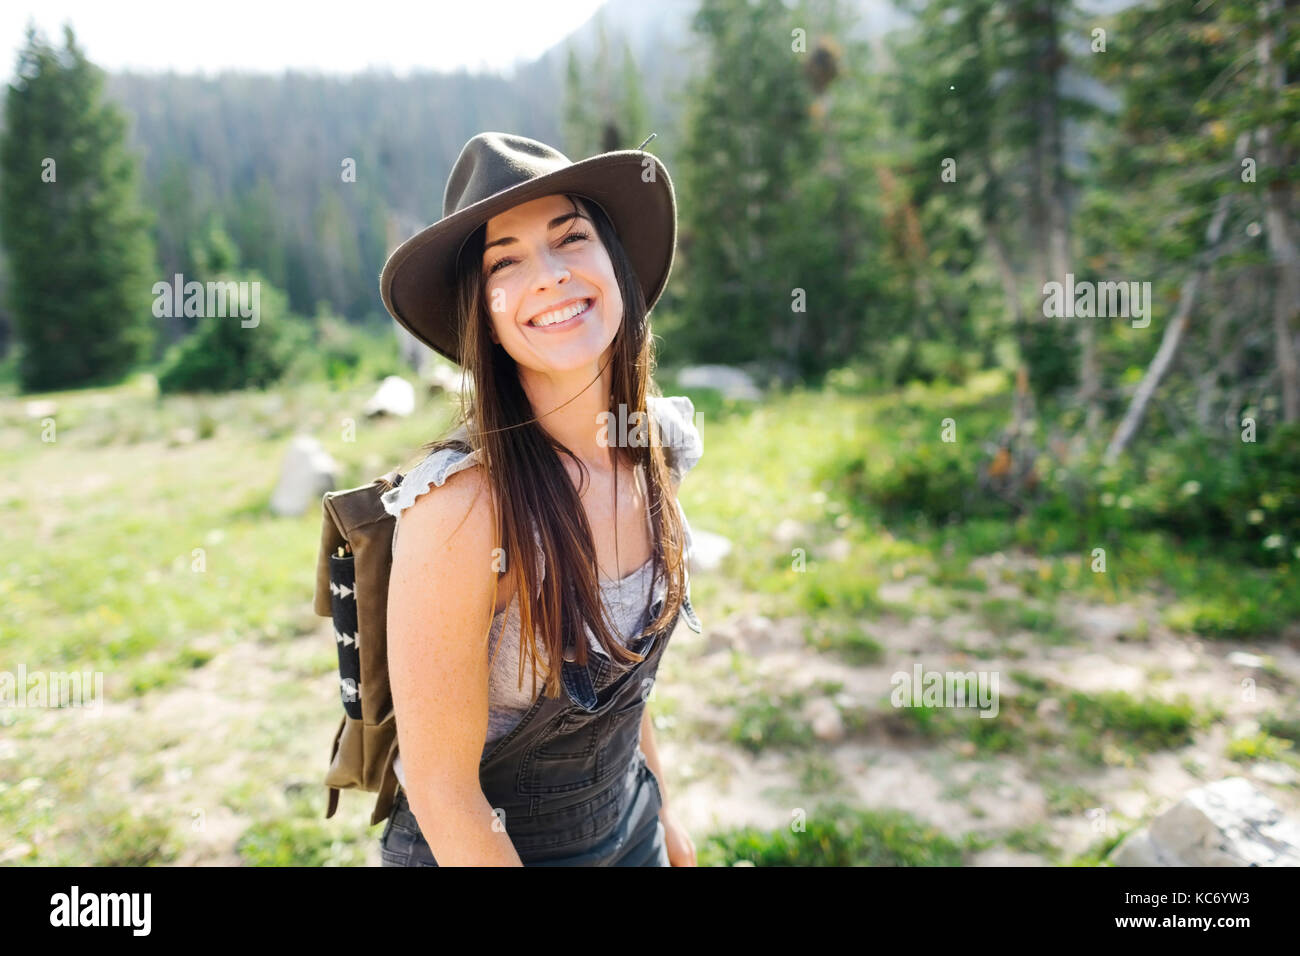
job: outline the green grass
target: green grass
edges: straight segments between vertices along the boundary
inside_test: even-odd
[[[354,840],[347,840],[340,836],[339,828],[327,820],[291,818],[260,822],[248,828],[239,839],[236,848],[242,864],[249,866],[359,866],[365,863],[365,849]]]
[[[189,671],[202,667],[215,656],[215,652],[208,648],[199,649],[186,647],[179,650],[169,659],[160,661],[156,660],[143,661],[131,666],[129,670],[128,684],[132,696],[138,696],[156,690],[172,686],[183,681]]]
[[[1057,616],[1049,607],[1001,598],[990,598],[978,606],[977,613],[984,625],[996,633],[1008,633],[1020,630],[1031,632],[1043,643],[1052,644],[1069,643],[1074,637],[1058,620]]]
[[[1262,716],[1260,720],[1261,730],[1271,736],[1288,740],[1294,743],[1300,744],[1300,713],[1282,714],[1271,712]]]
[[[810,750],[800,756],[798,767],[798,781],[803,793],[812,792],[826,794],[839,790],[845,786],[845,779],[829,756],[817,750]]]
[[[893,652],[891,627],[924,614],[942,622],[962,612],[995,638],[966,648],[972,656],[1019,655],[1005,640],[1027,631],[1040,643],[1065,644],[1076,638],[1059,608],[1061,598],[1105,603],[1155,595],[1165,624],[1186,632],[1229,639],[1275,636],[1300,617],[1300,589],[1293,566],[1250,566],[1161,530],[1106,525],[1116,516],[1083,514],[1107,555],[1107,572],[1097,575],[1069,517],[985,515],[969,495],[961,458],[1007,422],[1010,408],[1006,377],[992,372],[955,386],[914,386],[890,392],[796,388],[756,405],[693,391],[706,457],[682,487],[682,503],[694,526],[727,534],[733,547],[721,570],[699,577],[694,594],[707,619],[740,612],[807,617],[806,643],[852,666],[877,666]],[[116,387],[0,401],[0,452],[6,463],[0,510],[16,532],[0,575],[0,657],[35,670],[102,670],[107,700],[147,702],[202,676],[214,656],[240,644],[268,648],[323,626],[310,607],[321,518],[319,505],[297,518],[276,518],[266,509],[289,437],[299,431],[315,435],[341,464],[340,486],[351,486],[415,459],[420,444],[438,436],[451,415],[450,402],[421,394],[417,414],[403,421],[364,419],[359,409],[379,380],[300,383],[272,391],[159,399],[143,375]],[[133,758],[132,786],[166,792],[175,762],[155,755],[179,746],[192,763],[194,742],[167,725],[127,737],[84,727],[38,731],[35,721],[0,714],[19,756],[0,763],[0,831],[35,846],[30,863],[173,860],[184,819],[169,825],[107,805],[94,786],[99,765]],[[324,795],[302,810],[266,794],[266,778],[316,780],[323,772],[338,699],[327,687],[335,652],[327,642],[315,652],[272,661],[262,717],[243,719],[198,759],[225,760],[238,740],[243,763],[205,797],[247,818],[238,854],[248,864],[356,862],[370,803],[356,799],[351,817],[318,822]],[[1066,693],[1061,687],[1015,674],[1018,690],[1002,694],[998,718],[939,711],[842,709],[849,736],[883,724],[984,757],[1017,756],[1064,779],[1048,799],[1054,813],[1070,813],[1091,797],[1066,779],[1080,766],[1183,744],[1207,716],[1186,704]],[[844,813],[834,833],[811,826],[792,843],[751,834],[761,858],[947,859],[969,845],[932,841],[923,827]],[[728,738],[753,754],[771,748],[792,750],[801,787],[820,792],[844,783],[799,715],[806,696],[766,690],[736,700]],[[1300,721],[1291,713],[1262,718],[1260,740],[1236,745],[1242,759],[1290,751],[1283,742],[1300,740]],[[57,400],[57,441],[48,444],[22,409],[26,399]],[[913,470],[946,416],[958,421],[958,447],[931,449],[936,475]],[[975,572],[970,561],[997,553],[1037,557],[1038,567]],[[694,732],[667,701],[654,709],[666,735]],[[807,542],[779,543],[771,532],[785,518],[808,527]],[[880,589],[915,577],[924,580],[907,601],[884,600]],[[1062,702],[1062,718],[1040,720],[1034,707],[1049,694]],[[736,654],[732,663],[740,686],[755,686],[751,662]],[[990,596],[997,584],[1013,585],[1023,597]],[[948,648],[966,647],[954,632]],[[792,547],[807,551],[798,567]]]
[[[1027,826],[1013,829],[1003,835],[1003,842],[1010,850],[1044,856],[1054,861],[1059,853],[1058,849],[1052,844],[1048,836],[1047,826],[1042,821]]]
[[[1153,697],[1138,699],[1120,690],[1094,695],[1075,691],[1023,672],[1013,672],[1012,677],[1020,689],[1017,693],[999,692],[996,717],[980,717],[977,707],[955,708],[924,706],[892,708],[894,725],[931,741],[970,745],[974,756],[987,757],[1003,754],[1024,755],[1060,766],[1059,758],[1047,756],[1060,748],[1082,767],[1134,761],[1145,752],[1182,747],[1192,742],[1192,732],[1212,720],[1215,714],[1200,713],[1184,695],[1169,703]],[[1048,695],[1062,701],[1064,729],[1038,714],[1038,703]],[[1082,792],[1063,791],[1048,800],[1058,807],[1086,798]]]
[[[1282,760],[1292,763],[1297,762],[1294,752],[1294,742],[1284,738],[1276,737],[1263,731],[1231,741],[1226,748],[1226,755],[1231,759],[1243,762],[1258,760]]]
[[[727,733],[728,739],[754,754],[768,748],[797,748],[810,746],[815,739],[811,727],[798,715],[807,698],[798,690],[781,696],[761,688],[737,702],[734,716]]]
[[[1107,763],[1109,747],[1117,747],[1128,753],[1176,748],[1192,743],[1192,731],[1203,723],[1192,703],[1183,694],[1170,703],[1153,697],[1138,699],[1123,691],[1111,691],[1093,695],[1074,691],[1063,699],[1063,709],[1072,730],[1071,742],[1077,752],[1094,763]]]
[[[1102,837],[1092,843],[1088,848],[1066,863],[1066,865],[1078,867],[1114,866],[1108,859],[1113,850],[1137,827],[1133,826],[1120,829],[1116,834]]]
[[[958,866],[968,861],[968,855],[983,846],[977,838],[956,840],[904,812],[861,810],[838,804],[808,810],[806,817],[793,816],[791,827],[768,830],[744,827],[712,834],[698,843],[698,861],[700,866],[730,866],[742,862],[758,866]]]
[[[1070,815],[1081,814],[1088,809],[1097,806],[1099,802],[1095,792],[1086,787],[1067,781],[1049,779],[1043,782],[1044,791],[1050,812],[1056,815]]]
[[[806,623],[805,638],[807,645],[821,651],[835,653],[848,663],[861,666],[878,663],[884,657],[884,647],[860,625],[852,623],[829,624],[824,618],[813,618]]]
[[[986,756],[1023,753],[1032,742],[1043,742],[1043,730],[1035,718],[1032,703],[1014,695],[1000,693],[998,697],[998,714],[992,717],[981,716],[978,707],[951,708],[920,705],[896,710],[903,725],[928,740],[971,744],[976,755]]]
[[[1130,509],[1099,506],[1089,498],[1071,504],[1067,496],[1086,494],[1078,476],[1069,476],[1056,498],[1018,513],[974,493],[981,442],[998,433],[1010,418],[1010,397],[1005,382],[992,373],[973,377],[964,388],[918,387],[885,394],[856,394],[860,439],[842,443],[833,429],[822,433],[815,476],[855,517],[855,526],[869,539],[889,532],[930,553],[934,582],[951,589],[982,591],[988,583],[965,570],[973,557],[1015,550],[1037,555],[1043,566],[1032,572],[1009,573],[1005,580],[1047,604],[1066,592],[1093,601],[1117,601],[1157,590],[1165,600],[1164,622],[1179,631],[1226,639],[1277,636],[1300,617],[1300,573],[1286,550],[1274,567],[1241,561],[1242,542],[1234,537],[1181,536],[1154,526],[1168,524],[1181,506],[1166,489],[1168,469],[1178,464],[1165,455],[1150,466],[1163,483],[1146,492],[1142,476],[1119,479],[1105,472],[1096,479],[1102,484],[1129,481],[1134,489]],[[1267,513],[1281,515],[1294,506],[1294,494],[1283,489],[1260,505]],[[1039,631],[1050,622],[1014,612],[994,623]],[[958,423],[959,442],[949,444],[938,441],[938,422],[948,416]],[[1107,568],[1100,574],[1092,570],[1092,549],[1104,548]],[[837,600],[825,587],[814,593],[818,606],[835,607]],[[1052,643],[1066,642],[1070,635],[1048,628],[1046,634]],[[1284,470],[1278,480],[1292,481]],[[1127,504],[1126,495],[1111,495]]]
[[[341,394],[312,386],[282,395],[251,392],[209,398],[167,398],[161,403],[136,397],[126,388],[60,396],[58,442],[42,444],[10,412],[0,431],[14,479],[30,521],[48,528],[48,533],[9,551],[0,597],[8,612],[0,622],[0,646],[8,659],[27,659],[50,669],[79,666],[105,669],[111,683],[123,663],[182,646],[195,634],[215,634],[242,640],[288,636],[316,626],[306,590],[319,538],[320,506],[297,518],[276,518],[266,509],[284,451],[284,438],[295,430],[314,432],[343,466],[342,483],[353,483],[406,459],[415,445],[431,436],[440,410],[415,422],[358,424],[355,443],[340,441],[340,424],[369,388]],[[221,435],[171,449],[155,444],[180,425],[200,423],[206,417],[220,422]],[[167,676],[156,672],[135,674],[137,692]],[[99,401],[116,410],[98,418],[90,413]],[[116,420],[137,425],[138,432],[113,427]],[[53,488],[42,480],[53,472]]]
[[[121,866],[132,867],[172,863],[179,851],[179,845],[171,824],[159,819],[145,817],[125,809],[115,812],[93,814],[87,828],[95,836],[91,846],[95,866]]]

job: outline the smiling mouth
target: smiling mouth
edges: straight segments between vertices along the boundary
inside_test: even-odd
[[[548,330],[564,328],[574,324],[583,318],[590,310],[594,303],[594,299],[589,298],[582,300],[581,310],[558,322],[553,322],[543,325],[539,325],[535,324],[535,320],[531,320],[525,324],[534,329]]]

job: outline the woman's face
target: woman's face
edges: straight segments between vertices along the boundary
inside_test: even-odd
[[[592,367],[600,362],[615,337],[624,316],[622,299],[610,257],[580,205],[574,218],[574,205],[563,195],[551,195],[524,203],[488,220],[482,266],[492,336],[520,366],[543,372],[561,372]],[[556,320],[549,327],[533,325],[534,320]]]

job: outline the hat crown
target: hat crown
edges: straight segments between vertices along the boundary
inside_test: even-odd
[[[463,148],[448,179],[443,202],[443,216],[448,216],[519,184],[547,175],[572,165],[571,160],[553,147],[527,137],[499,132],[484,132],[473,137]]]

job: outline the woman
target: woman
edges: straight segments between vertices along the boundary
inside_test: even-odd
[[[381,290],[390,313],[421,340],[463,366],[471,385],[458,429],[383,497],[398,521],[388,603],[389,670],[398,730],[400,789],[381,841],[384,865],[695,865],[695,846],[667,807],[646,699],[679,615],[700,631],[689,601],[690,530],[676,497],[677,482],[703,454],[690,400],[653,395],[654,348],[646,318],[671,272],[677,214],[671,181],[658,159],[638,150],[614,151],[575,164],[546,144],[511,134],[483,133],[466,144],[447,182],[443,219],[398,247],[382,271]]]

